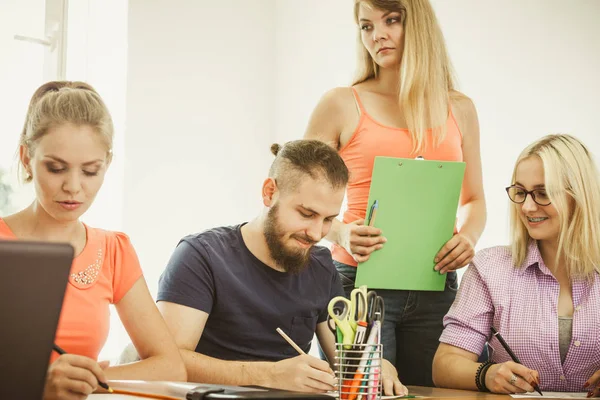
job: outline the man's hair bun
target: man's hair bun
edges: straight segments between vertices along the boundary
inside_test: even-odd
[[[270,148],[273,155],[277,156],[277,155],[281,149],[282,148],[279,144],[275,143],[273,144],[272,144]]]

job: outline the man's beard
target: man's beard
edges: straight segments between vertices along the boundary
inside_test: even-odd
[[[286,235],[280,224],[278,212],[278,204],[275,204],[268,212],[264,228],[264,233],[271,256],[278,266],[282,267],[286,272],[293,273],[298,273],[305,269],[308,264],[310,256],[310,249],[290,249],[285,246],[283,239]],[[296,237],[301,240],[310,243],[314,243],[313,240],[304,235],[292,235],[292,238]]]

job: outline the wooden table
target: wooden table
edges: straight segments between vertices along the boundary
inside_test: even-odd
[[[437,388],[413,386],[409,386],[409,393],[415,395],[431,399],[450,399],[450,398],[467,400],[504,399],[511,399],[511,397],[507,395],[497,395],[489,393],[485,393],[470,391]],[[91,400],[123,400],[142,399],[142,397],[110,394],[95,394],[88,397]]]
[[[512,399],[512,397],[508,395],[499,395],[495,394],[470,391],[447,389],[427,387],[408,386],[410,394],[419,396],[423,398],[432,399],[450,399],[473,400],[483,400],[490,399],[499,400],[503,399],[505,400]],[[126,400],[145,399],[141,397],[115,394],[94,394],[88,397],[88,399],[93,400]]]
[[[432,399],[439,399],[458,398],[466,400],[503,399],[512,399],[512,397],[508,395],[501,395],[495,394],[461,390],[447,389],[429,387],[409,386],[408,385],[409,393],[413,395],[421,396]]]

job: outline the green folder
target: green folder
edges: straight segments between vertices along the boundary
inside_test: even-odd
[[[462,162],[434,161],[430,160],[382,157],[375,157],[366,216],[369,221],[371,207],[377,199],[378,207],[372,225],[381,229],[383,235],[387,240],[382,249],[374,251],[367,261],[359,265],[356,278],[356,287],[366,284],[369,289],[383,289],[437,291],[444,291],[446,276],[434,270],[434,258],[443,245],[453,236],[459,200],[466,164]]]

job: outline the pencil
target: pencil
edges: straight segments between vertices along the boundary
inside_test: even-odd
[[[142,397],[154,399],[167,400],[178,400],[181,398],[179,397],[175,397],[164,395],[137,392],[133,391],[115,389],[113,392],[115,394],[120,394],[132,396]]]
[[[300,355],[306,355],[306,354],[295,342],[278,327],[276,330]]]
[[[514,362],[522,365],[522,364],[518,358],[513,352],[511,349],[497,330],[492,326],[491,329],[493,336],[495,336],[510,356]],[[543,396],[543,395],[537,383],[533,381],[531,383],[533,387],[539,394]]]
[[[56,344],[53,344],[53,350],[57,352],[57,353],[61,355],[65,354],[69,354],[68,353]],[[113,389],[109,387],[106,383],[99,381],[98,380],[98,384],[103,388],[108,391],[108,392],[113,393]]]

